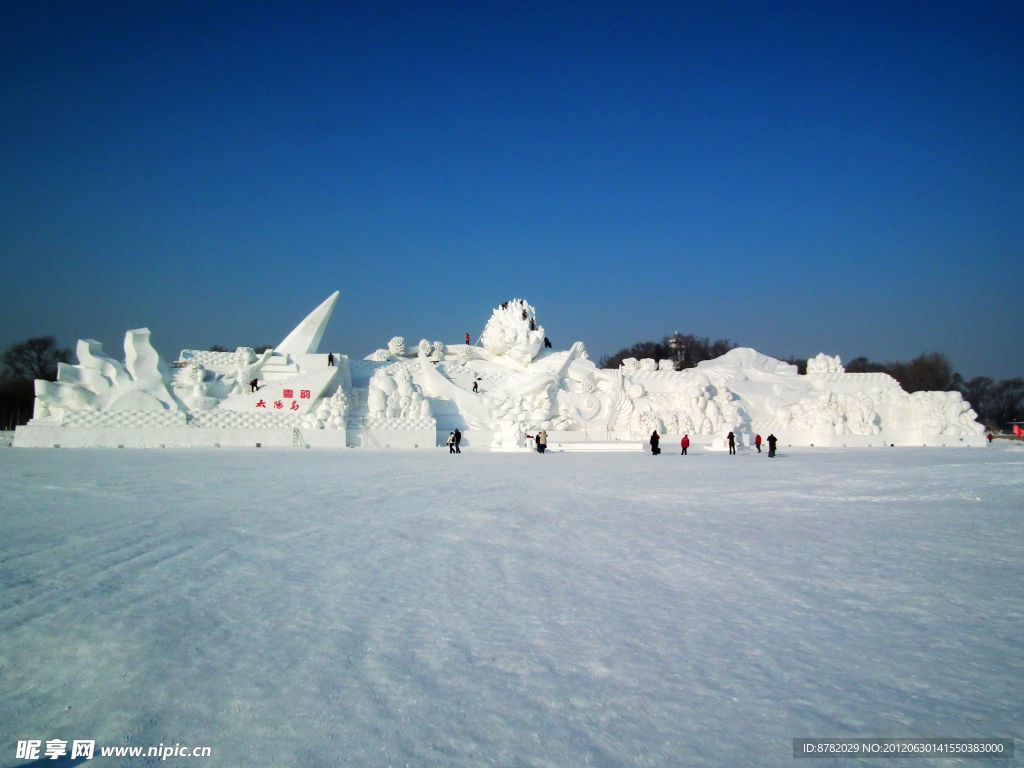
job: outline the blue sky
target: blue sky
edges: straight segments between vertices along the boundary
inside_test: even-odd
[[[558,348],[582,339],[594,357],[678,330],[737,342],[776,356],[828,353],[890,361],[942,350],[964,375],[1024,376],[1020,337],[1024,322],[1024,5],[1017,3],[281,3],[140,3],[9,4],[0,27],[0,253],[7,295],[0,304],[0,346],[47,333],[70,345],[79,337],[97,338],[118,355],[124,330],[147,325],[165,359],[184,347],[275,343],[335,288],[342,294],[323,347],[362,357],[395,335],[453,341],[480,332],[494,304],[526,296]]]

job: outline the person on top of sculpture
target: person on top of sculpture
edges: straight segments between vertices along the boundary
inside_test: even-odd
[[[469,333],[467,332],[465,335],[465,344],[469,346],[471,342],[471,338]]]
[[[327,364],[330,368],[330,366],[335,366],[335,358],[333,354],[334,353],[328,353],[327,360]]]
[[[735,436],[731,430],[727,435],[727,439],[729,450],[729,455],[736,455]]]
[[[477,394],[479,390],[478,383],[475,379],[472,386],[472,391]]]
[[[545,336],[544,339],[544,347],[547,348],[552,348],[552,343],[549,338]]]
[[[660,440],[660,436],[656,428],[652,433],[650,437],[650,442],[652,455],[658,455],[661,451],[659,446]]]
[[[251,392],[256,392],[259,390],[258,379],[254,377],[250,382]]]

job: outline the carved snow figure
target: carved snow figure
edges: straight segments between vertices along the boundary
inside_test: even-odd
[[[417,346],[417,350],[419,355],[426,357],[430,356],[433,348],[430,342],[426,339],[421,339]]]
[[[348,399],[343,389],[340,387],[330,399],[329,404],[329,417],[327,424],[334,428],[343,429],[347,426],[348,404]]]
[[[230,393],[234,395],[246,393],[250,381],[260,378],[260,372],[273,353],[273,350],[266,350],[258,357],[252,347],[238,347],[235,352],[234,359],[234,370],[233,375],[226,377],[226,382],[231,386]]]
[[[658,367],[657,361],[652,358],[645,358],[639,361],[639,369],[642,371],[656,371]]]
[[[495,308],[480,337],[480,345],[494,355],[505,356],[525,366],[535,359],[543,346],[544,328],[536,324],[535,309],[523,300],[514,299]]]
[[[189,409],[193,411],[203,411],[215,408],[218,403],[218,398],[208,396],[209,385],[206,380],[208,371],[196,361],[192,361],[185,368],[179,369],[176,381],[175,391]]]
[[[381,417],[385,416],[390,396],[396,391],[396,382],[382,369],[378,369],[369,380],[367,395],[367,409],[370,416],[375,417]]]
[[[435,361],[440,361],[444,360],[447,350],[445,344],[440,341],[434,341],[432,347],[430,354],[431,359]]]
[[[628,371],[640,370],[640,362],[636,358],[630,357],[622,360],[620,364],[620,369]]]

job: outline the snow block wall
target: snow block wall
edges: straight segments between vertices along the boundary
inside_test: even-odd
[[[809,360],[806,376],[791,365],[746,348],[735,349],[717,359],[677,372],[670,361],[626,359],[617,371],[596,368],[581,341],[564,350],[552,350],[532,304],[514,298],[494,308],[476,346],[423,339],[414,346],[398,335],[362,361],[317,350],[337,299],[335,291],[274,348],[259,354],[245,346],[232,353],[184,349],[170,368],[155,353],[148,328],[126,333],[123,363],[107,356],[98,341],[78,341],[78,365],[60,365],[56,382],[37,381],[34,419],[15,433],[15,446],[295,446],[423,449],[443,445],[449,431],[459,428],[474,449],[527,450],[536,431],[547,430],[550,445],[581,443],[610,446],[643,442],[656,429],[667,442],[688,435],[694,444],[724,449],[724,435],[733,431],[740,446],[751,446],[755,435],[775,434],[782,445],[847,446],[918,445],[984,445],[984,430],[959,392],[906,392],[887,374],[846,374],[839,358],[821,354]]]

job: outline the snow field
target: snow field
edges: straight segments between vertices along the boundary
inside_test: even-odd
[[[701,452],[681,458],[667,444],[663,454],[523,454],[252,450],[77,451],[40,449],[0,451],[0,766],[13,765],[17,739],[85,738],[104,743],[212,745],[210,765],[507,766],[791,766],[793,737],[880,736],[1018,737],[1024,706],[1019,684],[1024,668],[1024,452],[1018,448],[829,450],[785,449],[778,458]],[[959,761],[912,759],[907,766],[956,765]]]

